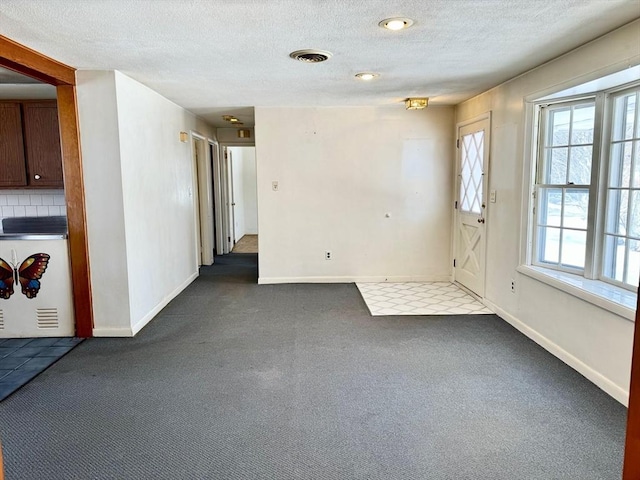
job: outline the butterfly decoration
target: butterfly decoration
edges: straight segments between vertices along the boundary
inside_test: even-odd
[[[41,285],[40,281],[47,267],[51,255],[44,253],[35,253],[26,258],[19,266],[11,265],[0,257],[0,298],[7,299],[14,293],[14,283],[20,283],[22,292],[27,298],[31,299],[36,297],[40,289]]]

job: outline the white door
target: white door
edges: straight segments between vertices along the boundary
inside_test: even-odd
[[[201,225],[201,215],[199,191],[199,163],[198,154],[199,156],[198,139],[193,138],[192,142],[193,156],[193,188],[194,214],[195,236],[196,240],[195,244],[196,258],[196,265],[198,266],[202,265],[202,248]]]
[[[233,249],[237,240],[235,234],[235,202],[233,180],[233,165],[232,152],[230,149],[226,149],[225,157],[227,164],[227,170],[228,176],[227,180],[228,188],[228,200],[229,222],[228,226],[229,236],[229,252]]]
[[[486,240],[485,236],[486,222],[486,209],[485,194],[488,186],[489,130],[490,123],[488,117],[469,124],[458,127],[457,193],[455,231],[455,249],[454,272],[456,281],[479,296],[483,298],[485,287],[485,254]]]

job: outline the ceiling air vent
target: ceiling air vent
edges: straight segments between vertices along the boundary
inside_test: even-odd
[[[296,60],[306,63],[318,63],[323,62],[327,60],[332,57],[331,53],[326,51],[310,49],[306,49],[304,50],[300,50],[290,53],[290,57]]]

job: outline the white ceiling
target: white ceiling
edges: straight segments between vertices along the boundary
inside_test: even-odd
[[[351,106],[399,104],[407,96],[431,96],[431,104],[455,104],[640,17],[640,0],[371,0],[2,0],[0,7],[1,34],[78,69],[118,69],[184,107],[221,126],[223,113],[235,114],[231,107],[276,106]],[[333,52],[333,58],[323,64],[303,64],[287,57],[292,50],[315,48]],[[393,33],[378,27],[379,20],[395,16],[409,17],[416,22],[410,29]],[[362,71],[377,71],[381,76],[368,84],[354,79],[355,74]],[[252,123],[252,109],[243,109],[245,123]]]

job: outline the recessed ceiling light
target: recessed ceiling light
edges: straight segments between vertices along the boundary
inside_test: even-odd
[[[390,18],[381,21],[379,24],[380,27],[395,31],[401,30],[409,27],[413,25],[414,21],[408,18],[400,17]]]
[[[371,72],[360,72],[362,73],[358,73],[354,76],[364,81],[369,81],[379,76],[379,74]]]

